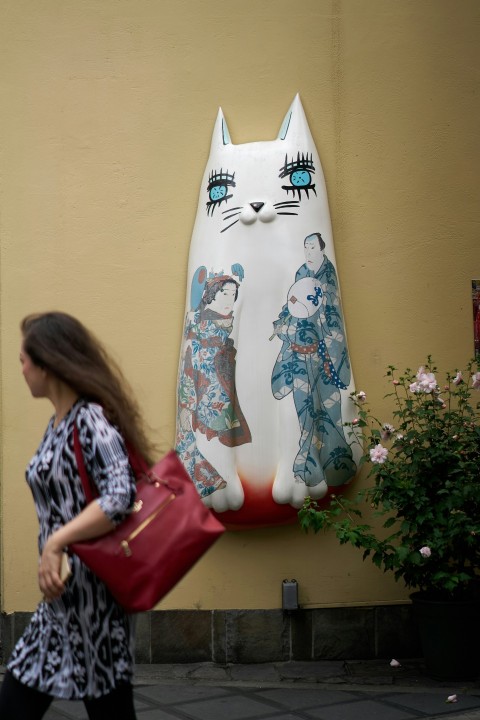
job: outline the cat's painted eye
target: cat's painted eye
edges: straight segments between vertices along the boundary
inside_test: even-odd
[[[309,171],[303,169],[294,171],[290,176],[290,181],[294,187],[304,188],[311,185],[312,177]]]
[[[315,171],[312,154],[303,154],[298,153],[296,159],[292,159],[289,163],[287,155],[285,158],[285,162],[283,166],[280,170],[279,177],[284,178],[288,177],[291,185],[282,185],[282,189],[297,195],[300,201],[302,190],[309,198],[309,191],[312,190],[316,194],[315,185],[313,182],[313,175]]]
[[[210,189],[209,194],[210,200],[213,202],[222,201],[220,200],[225,199],[227,192],[227,186],[223,185],[215,185]]]
[[[235,174],[230,174],[228,171],[224,172],[221,168],[220,172],[214,171],[210,172],[207,188],[209,199],[206,204],[208,215],[212,214],[216,206],[228,200],[232,197],[232,193],[229,194],[228,189],[230,187],[235,187],[236,185],[234,178]]]

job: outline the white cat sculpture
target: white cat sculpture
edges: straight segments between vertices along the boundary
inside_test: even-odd
[[[291,521],[307,495],[317,499],[326,496],[329,487],[337,488],[351,481],[356,471],[358,452],[348,441],[342,424],[353,419],[354,406],[349,397],[353,385],[337,278],[331,225],[323,171],[298,94],[288,111],[276,141],[233,145],[221,109],[217,116],[209,158],[202,183],[197,214],[191,242],[188,272],[185,324],[179,368],[176,449],[204,501],[228,526],[245,527],[279,524]]]

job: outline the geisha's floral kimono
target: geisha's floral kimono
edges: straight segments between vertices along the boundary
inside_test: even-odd
[[[223,445],[233,447],[251,441],[250,431],[239,405],[235,389],[235,361],[236,351],[230,335],[233,321],[232,314],[225,317],[207,308],[194,313],[192,321],[187,321],[185,332],[185,350],[179,378],[179,417],[176,449],[189,474],[193,479],[201,496],[205,497],[225,485],[225,481],[198,450],[195,433],[202,432],[209,441],[216,436]]]

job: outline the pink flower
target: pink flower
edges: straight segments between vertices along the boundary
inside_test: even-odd
[[[446,703],[456,703],[458,700],[457,695],[455,694],[448,696],[446,700]]]
[[[421,389],[418,383],[414,382],[409,385],[409,388],[410,392],[414,393],[418,393],[421,392]]]
[[[358,425],[359,421],[359,418],[354,418],[352,421],[352,425]]]
[[[419,551],[423,558],[429,558],[431,555],[431,549],[427,546],[423,546]]]
[[[398,386],[400,384],[398,380],[393,380],[392,383],[393,381],[393,385]]]
[[[430,373],[420,372],[424,368],[420,368],[417,374],[417,384],[421,391],[425,393],[429,393],[435,391],[437,387],[437,383],[434,374]]]
[[[358,392],[356,397],[359,402],[364,402],[366,399],[366,393],[363,391],[359,391],[361,392]]]
[[[426,392],[431,392],[436,389],[437,384],[433,373],[426,373],[423,365],[418,370],[416,376],[418,385],[421,391]]]
[[[382,464],[386,461],[388,454],[388,449],[383,447],[381,444],[377,444],[374,448],[369,450],[370,458],[371,462],[375,464]]]
[[[472,385],[473,389],[480,389],[480,372],[479,372],[472,374]]]
[[[452,380],[453,384],[457,386],[461,384],[463,381],[462,371],[458,371],[454,379]]]
[[[391,435],[395,432],[395,428],[390,424],[389,423],[385,423],[382,427],[381,434],[381,439],[385,441],[386,440],[390,439]]]

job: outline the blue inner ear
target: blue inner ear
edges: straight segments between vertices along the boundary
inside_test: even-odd
[[[290,123],[292,115],[292,111],[291,111],[289,112],[288,112],[284,119],[278,135],[279,139],[284,140],[288,132],[288,130]]]
[[[222,130],[223,144],[226,145],[231,144],[231,140],[227,125],[224,119],[222,119]]]
[[[206,282],[207,276],[207,268],[204,266],[200,266],[196,271],[192,279],[191,288],[191,310],[197,310],[199,306],[202,297]]]

